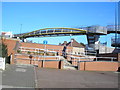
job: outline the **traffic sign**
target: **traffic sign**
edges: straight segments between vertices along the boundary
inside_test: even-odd
[[[44,39],[43,44],[47,44],[49,42],[45,40]]]

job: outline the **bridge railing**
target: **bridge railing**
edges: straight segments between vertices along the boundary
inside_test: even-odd
[[[96,33],[100,33],[107,34],[107,28],[106,27],[98,26],[90,26],[88,27],[87,28],[88,32]]]
[[[109,31],[117,31],[115,30],[116,28],[118,32],[119,30],[120,32],[120,25],[107,25],[106,27],[108,32]]]
[[[113,46],[117,45],[116,46],[120,47],[120,37],[117,37],[115,41],[115,37],[112,37],[111,40],[111,45]]]
[[[86,30],[74,28],[44,28],[46,29],[41,29],[30,32],[26,33],[16,34],[15,33],[13,37],[20,37],[24,36],[25,37],[23,38],[32,36],[37,35],[44,35],[51,34],[49,35],[53,34],[57,34],[55,33],[60,34],[66,34],[66,35],[70,33],[80,33],[78,34],[82,33],[86,33]]]

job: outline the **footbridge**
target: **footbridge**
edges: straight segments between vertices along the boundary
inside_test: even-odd
[[[91,35],[89,36],[94,35],[104,35],[112,33],[116,33],[117,32],[119,35],[120,33],[120,29],[116,30],[118,31],[115,30],[115,25],[107,25],[106,27],[95,25],[91,26],[76,28],[66,28],[62,27],[52,28],[45,28],[41,29],[26,33],[15,34],[14,33],[13,38],[15,38],[19,37],[20,39],[32,37],[50,37],[59,36],[63,36],[78,35]],[[116,27],[116,28],[120,28],[118,27]]]
[[[13,37],[15,38],[19,37],[20,39],[24,38],[25,40],[25,38],[34,37],[47,37],[62,36],[66,36],[75,35],[79,35],[94,34],[101,35],[102,33],[102,35],[107,33],[99,32],[94,32],[83,29],[73,28],[43,28],[45,29],[41,29],[26,33],[16,34],[15,33]]]
[[[98,40],[101,34],[102,35],[106,35],[110,33],[116,33],[115,27],[116,26],[111,25],[113,26],[109,25],[105,27],[101,26],[94,25],[92,26],[77,28],[66,28],[62,27],[52,28],[47,28],[41,29],[26,33],[16,34],[13,35],[13,38],[19,38],[24,41],[24,39],[31,37],[53,37],[62,36],[66,36],[81,35],[85,35],[87,36],[88,46],[94,48],[95,44]],[[116,31],[118,32],[117,33],[120,34],[120,29]]]

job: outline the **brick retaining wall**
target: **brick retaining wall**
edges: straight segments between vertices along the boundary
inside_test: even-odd
[[[78,67],[79,65],[79,70],[83,70],[94,71],[117,71],[118,67],[118,62],[106,62],[102,61],[98,61],[96,62],[79,62],[79,63]]]

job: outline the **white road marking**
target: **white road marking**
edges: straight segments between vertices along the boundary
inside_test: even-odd
[[[116,73],[120,73],[120,72],[113,72]]]
[[[15,71],[18,72],[26,72],[26,69],[18,68],[17,67]]]

